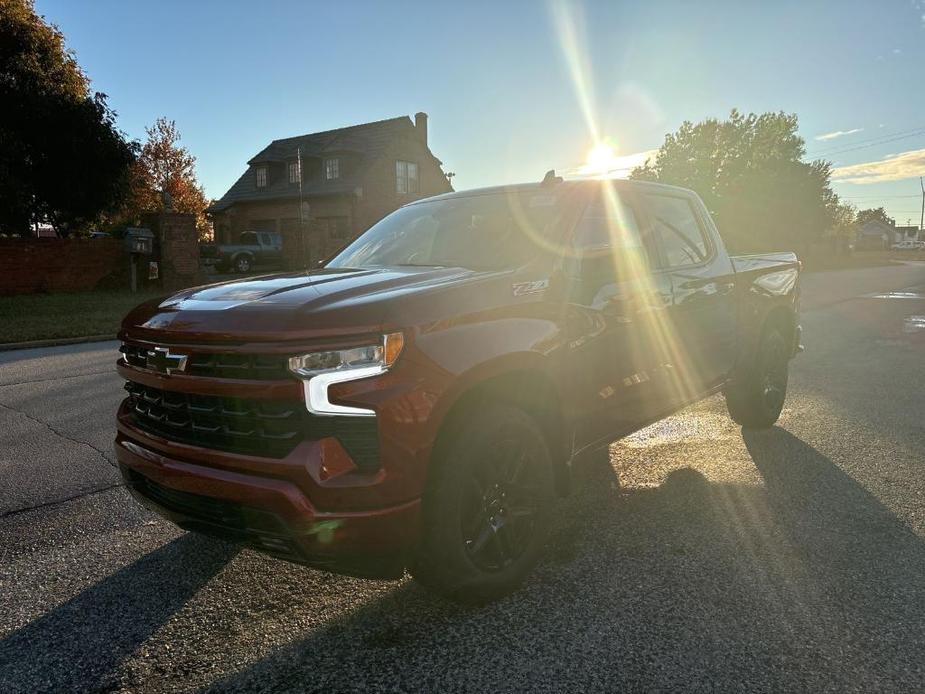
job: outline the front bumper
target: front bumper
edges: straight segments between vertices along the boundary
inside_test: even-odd
[[[167,453],[159,442],[132,428],[120,417],[115,453],[128,488],[138,501],[183,528],[227,539],[284,559],[340,573],[365,577],[392,578],[400,576],[417,541],[420,524],[420,499],[388,507],[353,511],[329,511],[316,508],[301,487],[294,481],[274,474],[271,467],[260,473],[241,469],[239,456],[217,456],[210,450],[208,465],[181,454],[185,450],[195,452],[193,447],[183,446]]]

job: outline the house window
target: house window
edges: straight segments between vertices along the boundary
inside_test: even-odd
[[[298,161],[294,161],[289,163],[288,169],[289,177],[289,183],[299,183],[301,178],[300,173],[300,165]]]
[[[400,161],[396,161],[396,190],[397,194],[415,193],[419,192],[418,166],[415,162]]]
[[[256,188],[263,188],[267,186],[267,166],[261,166],[256,168]]]
[[[324,166],[325,180],[334,180],[339,178],[339,158],[331,158],[329,159],[325,159]]]

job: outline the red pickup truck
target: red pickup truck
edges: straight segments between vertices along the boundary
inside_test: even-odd
[[[730,258],[700,198],[686,189],[629,181],[563,181],[552,174],[541,183],[447,194],[409,204],[387,216],[319,269],[253,278],[193,289],[136,307],[122,322],[120,370],[128,394],[118,411],[117,457],[128,487],[139,501],[184,528],[227,538],[287,560],[352,575],[395,578],[407,570],[424,585],[458,601],[487,601],[514,590],[540,558],[558,495],[568,494],[573,462],[697,400],[723,391],[733,420],[747,427],[768,427],[779,417],[787,387],[789,360],[800,350],[798,260],[791,252]]]

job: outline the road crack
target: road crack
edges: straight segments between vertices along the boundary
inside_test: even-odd
[[[89,448],[95,452],[108,464],[113,467],[116,467],[115,461],[106,454],[103,450],[92,444],[86,441],[75,438],[59,430],[47,422],[36,417],[26,412],[0,402],[0,409],[7,410],[25,417],[30,420],[46,428],[53,433],[58,436],[73,443]]]
[[[125,486],[123,482],[118,482],[102,487],[92,489],[67,497],[37,504],[31,506],[0,512],[0,519],[50,507],[60,505],[114,489]]]

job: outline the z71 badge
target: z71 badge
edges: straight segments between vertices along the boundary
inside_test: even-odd
[[[515,297],[539,293],[545,291],[549,285],[549,279],[547,279],[525,282],[516,283],[512,285],[512,292]]]

